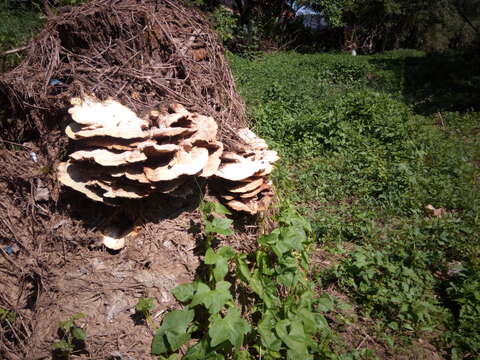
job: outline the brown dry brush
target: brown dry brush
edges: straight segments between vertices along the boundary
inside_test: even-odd
[[[232,75],[224,56],[224,51],[205,18],[195,9],[183,7],[179,1],[161,0],[94,0],[63,14],[48,19],[43,30],[30,44],[25,60],[15,69],[0,76],[0,90],[9,100],[14,117],[21,119],[12,130],[4,127],[3,132],[18,137],[32,128],[40,134],[42,148],[53,158],[57,155],[60,127],[65,124],[70,97],[92,94],[101,99],[113,98],[140,114],[173,103],[180,103],[190,110],[214,117],[219,125],[220,140],[230,147],[235,143],[235,130],[246,126],[244,107],[236,90]]]
[[[92,94],[102,100],[110,97],[129,107],[140,115],[173,103],[180,103],[189,110],[213,117],[219,125],[219,138],[227,149],[234,149],[237,141],[236,130],[247,125],[244,109],[220,44],[203,16],[194,9],[184,7],[178,0],[95,0],[48,19],[43,29],[30,43],[24,61],[16,68],[0,76],[0,108],[13,122],[0,121],[0,146],[8,148],[0,151],[0,192],[3,196],[0,205],[0,308],[11,310],[17,314],[16,322],[1,321],[0,326],[0,358],[13,359],[35,358],[37,352],[48,353],[36,316],[55,305],[56,291],[49,280],[75,250],[86,245],[94,237],[78,219],[72,219],[59,203],[59,189],[52,171],[55,162],[65,155],[67,140],[63,130],[69,120],[67,111],[72,97]],[[30,140],[38,155],[38,163],[29,158],[30,147],[18,149],[4,141],[19,142]],[[39,180],[48,188],[51,198],[46,201],[37,201],[34,194],[40,187]],[[4,244],[13,244],[22,257],[9,255],[5,251]],[[90,206],[93,214],[99,205],[88,204],[78,197],[74,199]],[[73,238],[64,233],[75,234]],[[62,235],[57,229],[62,226]]]

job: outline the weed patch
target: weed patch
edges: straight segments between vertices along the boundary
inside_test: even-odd
[[[249,114],[257,132],[279,151],[283,159],[275,180],[280,196],[292,201],[311,222],[315,240],[327,251],[342,255],[334,265],[321,271],[317,279],[322,286],[334,286],[354,300],[358,315],[375,319],[374,333],[387,335],[392,351],[402,352],[394,344],[413,344],[420,339],[428,339],[441,351],[448,352],[452,358],[474,358],[478,353],[478,302],[476,280],[480,247],[477,236],[480,230],[477,213],[480,209],[478,124],[480,117],[471,102],[471,94],[479,94],[460,68],[454,68],[452,63],[465,63],[470,75],[478,73],[473,67],[474,59],[465,54],[446,54],[435,58],[417,51],[403,50],[380,55],[352,57],[347,55],[279,53],[248,60],[232,57],[232,66],[249,107]],[[440,216],[434,216],[425,211],[427,204],[446,211]],[[439,84],[431,75],[443,68],[445,83]],[[457,95],[471,92],[462,99]],[[457,76],[456,87],[450,83]]]

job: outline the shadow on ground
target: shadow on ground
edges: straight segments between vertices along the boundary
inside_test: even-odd
[[[413,107],[414,111],[423,115],[429,115],[437,112],[450,111],[456,111],[463,112],[480,110],[480,55],[473,52],[449,52],[447,53],[434,53],[421,56],[390,57],[376,58],[370,60],[371,64],[380,69],[394,72],[394,76],[382,83],[384,79],[380,79],[379,85],[388,89],[400,88],[405,102]]]

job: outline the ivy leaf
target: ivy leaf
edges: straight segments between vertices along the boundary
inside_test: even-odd
[[[226,218],[221,218],[215,217],[211,220],[212,221],[208,220],[205,222],[205,233],[208,234],[212,233],[215,234],[219,234],[228,236],[233,234],[233,229],[232,231],[231,226],[233,222],[233,220]]]
[[[159,355],[168,351],[174,351],[191,338],[187,330],[188,326],[194,319],[194,310],[177,310],[171,312],[166,315],[162,322],[162,325],[156,331],[152,344],[151,353],[154,355]]]
[[[235,252],[231,248],[227,246],[228,247],[223,247],[219,249],[216,254],[210,247],[207,251],[205,257],[205,263],[209,265],[215,265],[213,272],[214,277],[216,281],[222,281],[228,272],[228,260],[234,256]]]
[[[203,304],[208,310],[210,314],[215,314],[219,312],[228,301],[233,301],[233,299],[229,289],[231,285],[229,282],[221,281],[216,284],[215,290],[210,290],[207,285],[199,282],[197,292],[194,296],[191,303],[191,306],[195,306],[199,304]]]
[[[307,340],[305,336],[303,326],[300,322],[287,320],[280,320],[275,326],[275,331],[282,341],[286,344],[290,351],[290,354],[297,356],[296,359],[305,358],[306,355],[308,355]],[[295,359],[295,357],[288,357],[292,359]],[[290,331],[287,329],[290,328]]]
[[[257,329],[260,336],[261,343],[269,350],[277,352],[281,350],[282,342],[276,335],[272,329],[274,329],[276,320],[272,312],[269,310],[264,313],[262,318],[258,325]]]
[[[203,339],[193,346],[189,348],[183,359],[184,360],[202,360],[206,358],[206,354],[208,350],[208,342],[204,339]]]
[[[186,302],[192,299],[193,296],[195,291],[196,285],[195,283],[188,283],[186,284],[182,284],[178,286],[174,289],[173,288],[172,293],[175,297],[175,298],[181,302]]]
[[[303,243],[305,243],[307,239],[306,232],[302,227],[298,226],[290,226],[285,228],[281,228],[279,240],[276,245],[278,246],[282,253],[284,253],[288,251],[295,250],[299,251],[303,250]]]
[[[228,272],[228,261],[224,258],[222,258],[222,259],[218,261],[213,271],[213,273],[215,281],[223,281]]]
[[[204,338],[199,342],[190,348],[188,350],[182,360],[224,360],[223,356],[210,349],[208,344],[208,340]]]
[[[232,214],[229,209],[222,204],[217,202],[212,202],[213,206],[212,212],[216,213],[220,215],[232,215]]]
[[[243,345],[244,337],[250,330],[250,326],[240,315],[238,308],[230,308],[227,314],[223,319],[220,315],[215,315],[212,319],[209,331],[209,335],[211,339],[211,346],[214,347],[228,340],[237,349]]]
[[[274,306],[278,303],[278,298],[269,293],[261,280],[266,278],[258,275],[258,269],[251,273],[245,261],[245,256],[237,256],[237,273],[243,281],[247,283],[251,290],[257,294],[262,300],[268,308],[272,308]]]
[[[223,246],[225,247],[221,247],[217,252],[218,255],[228,260],[235,256],[236,253],[235,252],[230,246]]]
[[[204,202],[200,205],[200,209],[203,214],[208,215],[215,213],[219,215],[231,215],[231,213],[228,208],[227,208],[223,205],[221,203],[215,202]]]

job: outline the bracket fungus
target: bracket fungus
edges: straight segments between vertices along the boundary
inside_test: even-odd
[[[234,210],[246,212],[252,215],[267,209],[273,198],[273,187],[272,182],[268,179],[268,175],[273,171],[273,164],[280,159],[276,152],[268,149],[266,142],[257,136],[250,129],[244,128],[238,131],[239,138],[244,142],[238,146],[237,152],[223,152],[221,159],[222,161],[219,168],[214,176],[218,179],[216,189],[224,203]]]
[[[72,141],[76,150],[69,155],[69,160],[58,165],[58,178],[61,183],[82,193],[93,200],[112,204],[114,199],[136,199],[146,197],[155,192],[175,195],[174,191],[185,182],[184,176],[210,176],[217,171],[220,164],[220,157],[224,145],[216,140],[218,127],[213,118],[190,112],[181,105],[177,104],[170,106],[167,113],[163,114],[159,111],[153,109],[143,120],[127,107],[113,100],[101,101],[89,96],[82,99],[76,98],[71,99],[72,106],[68,111],[73,121],[66,127],[66,134]]]
[[[73,120],[64,131],[72,142],[74,150],[69,156],[68,161],[60,163],[57,169],[58,180],[64,185],[82,193],[90,199],[112,205],[118,204],[118,199],[139,199],[147,197],[155,192],[183,198],[194,192],[188,179],[196,176],[211,179],[212,186],[221,200],[233,210],[254,214],[267,209],[273,197],[272,182],[267,178],[273,169],[273,164],[279,159],[277,153],[268,149],[267,144],[247,128],[238,130],[239,143],[235,151],[224,151],[224,144],[217,140],[218,125],[213,118],[190,112],[180,104],[171,105],[166,111],[152,110],[142,119],[127,107],[113,100],[102,101],[88,96],[82,99],[76,98],[71,99],[72,108],[68,111]],[[112,242],[106,241],[106,246]]]

